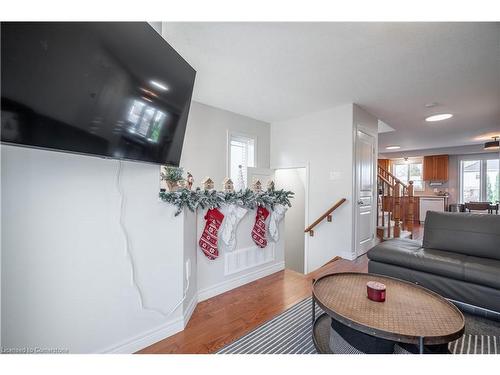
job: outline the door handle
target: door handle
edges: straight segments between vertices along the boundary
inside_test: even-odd
[[[358,205],[362,205],[365,203],[361,200],[358,200],[357,203]]]

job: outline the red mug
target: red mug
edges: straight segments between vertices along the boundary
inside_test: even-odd
[[[386,293],[386,286],[383,284],[379,282],[373,281],[369,281],[367,284],[367,295],[370,300],[377,302],[383,302],[385,301]]]

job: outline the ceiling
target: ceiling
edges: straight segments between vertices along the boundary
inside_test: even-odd
[[[395,144],[402,146],[399,151],[472,144],[482,142],[478,138],[500,133],[500,23],[165,23],[163,33],[167,40],[197,71],[194,100],[268,122],[281,121],[350,102],[357,103],[396,131],[380,133],[379,144],[381,151],[388,145]],[[423,119],[433,113],[453,112],[453,119],[427,124]],[[434,108],[426,108],[426,103],[438,103]]]

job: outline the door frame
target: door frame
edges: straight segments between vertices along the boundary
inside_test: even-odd
[[[352,224],[353,226],[352,235],[351,260],[355,259],[359,256],[364,254],[359,254],[358,241],[358,217],[357,210],[358,192],[357,169],[357,146],[358,148],[357,132],[360,131],[374,138],[373,157],[374,162],[372,175],[374,186],[372,193],[372,200],[374,207],[372,211],[372,219],[374,231],[373,236],[372,245],[375,245],[377,236],[376,235],[377,225],[376,227],[377,203],[377,167],[378,145],[378,133],[375,135],[373,130],[360,124],[355,125],[353,128],[353,146],[352,155],[353,159],[352,178],[353,189],[352,202],[352,213],[353,217]]]
[[[305,168],[306,177],[305,180],[305,203],[304,201],[305,213],[304,211],[306,225],[308,225],[309,215],[309,187],[310,179],[309,162],[302,163],[296,163],[278,166],[270,166],[274,171],[281,169],[292,169]],[[309,236],[304,232],[304,274],[310,273],[309,272],[308,256],[309,250]],[[293,199],[292,202],[293,205]]]

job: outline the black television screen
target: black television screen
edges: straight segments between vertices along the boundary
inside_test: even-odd
[[[1,26],[1,140],[5,143],[115,158],[174,165],[179,164],[196,71],[147,23],[123,22],[82,22],[76,23],[42,22],[3,22]]]

